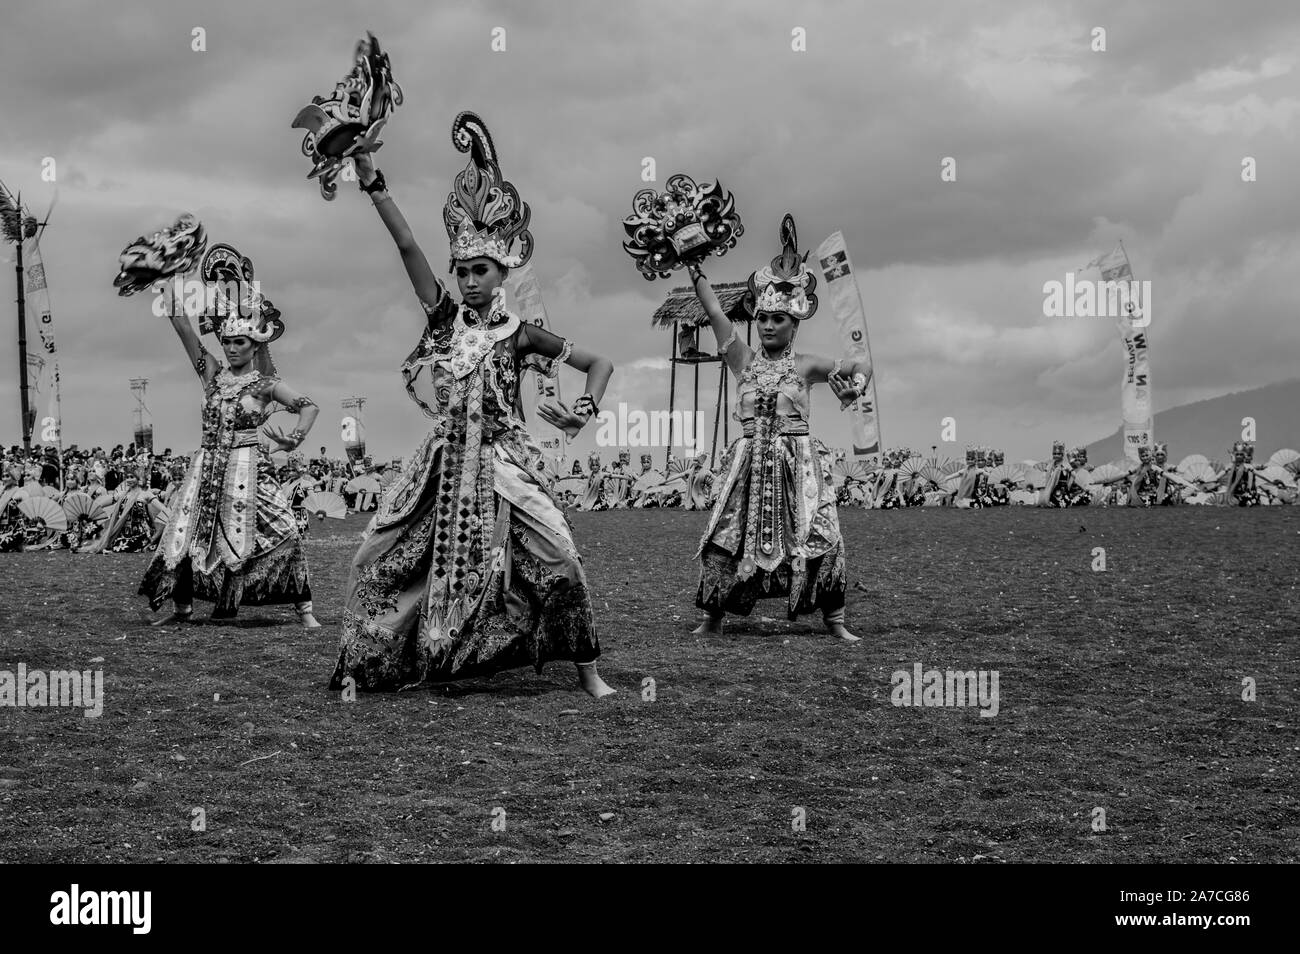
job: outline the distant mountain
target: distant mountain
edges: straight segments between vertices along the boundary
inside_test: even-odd
[[[1200,452],[1213,460],[1226,461],[1234,441],[1241,439],[1242,418],[1254,417],[1256,428],[1255,463],[1263,463],[1276,450],[1289,447],[1300,450],[1300,378],[1167,409],[1156,414],[1154,420],[1155,439],[1168,444],[1170,458],[1176,462],[1186,455]],[[1122,429],[1118,428],[1112,435],[1088,445],[1087,450],[1090,463],[1123,458]]]

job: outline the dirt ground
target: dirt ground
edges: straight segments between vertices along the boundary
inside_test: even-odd
[[[841,511],[850,561],[849,627],[864,639],[852,647],[821,635],[814,619],[789,623],[775,601],[716,637],[694,637],[695,548],[704,514],[648,511],[571,515],[595,595],[604,677],[620,692],[599,702],[578,693],[568,664],[347,703],[326,688],[336,654],[342,588],[364,517],[314,524],[308,545],[320,631],[303,632],[288,608],[243,609],[237,624],[150,629],[136,587],[151,554],[76,556],[63,552],[0,555],[0,669],[103,669],[105,704],[99,719],[68,709],[0,708],[0,859],[9,862],[590,861],[1295,862],[1300,851],[1297,691],[1300,686],[1300,509],[1008,510]],[[999,671],[999,713],[988,718],[975,708],[893,706],[891,674],[922,668]],[[1104,547],[1107,570],[1095,573],[1093,547]],[[1255,701],[1242,700],[1245,678],[1255,680]]]

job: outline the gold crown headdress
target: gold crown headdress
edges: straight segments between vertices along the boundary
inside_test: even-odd
[[[200,270],[202,280],[214,288],[214,310],[200,322],[200,330],[212,333],[216,338],[246,336],[263,345],[279,338],[285,330],[280,311],[261,294],[259,286],[254,282],[254,267],[250,259],[228,244],[219,243],[213,246],[204,257]],[[237,297],[231,297],[225,290],[238,289]]]
[[[353,68],[337,85],[329,97],[315,96],[310,104],[299,111],[290,127],[307,129],[301,151],[314,162],[307,178],[319,177],[322,196],[327,200],[333,200],[337,192],[336,180],[344,164],[351,155],[377,151],[382,145],[376,138],[394,108],[403,102],[402,90],[393,79],[388,55],[382,52],[376,37],[368,31],[367,39],[359,40],[355,47]]]
[[[633,214],[624,218],[623,224],[629,239],[623,243],[624,249],[633,257],[637,268],[647,280],[669,277],[671,270],[700,262],[710,254],[721,255],[734,246],[744,230],[735,206],[734,197],[717,181],[699,186],[689,175],[675,174],[668,179],[663,194],[650,189],[641,190],[633,198]]]
[[[773,313],[782,312],[797,320],[811,319],[819,304],[815,293],[816,277],[806,265],[807,251],[800,255],[797,246],[797,237],[793,216],[788,213],[783,217],[780,230],[782,250],[769,264],[750,274],[744,305],[749,314],[755,316],[761,312]]]
[[[445,204],[443,216],[451,247],[450,267],[454,269],[455,262],[486,256],[506,268],[519,267],[528,261],[532,254],[533,238],[528,230],[531,214],[529,206],[522,201],[515,186],[503,178],[492,139],[482,119],[472,112],[464,111],[456,117],[451,132],[453,143],[460,152],[470,152],[470,162],[456,177]],[[520,243],[519,252],[514,255],[510,249],[517,237]]]

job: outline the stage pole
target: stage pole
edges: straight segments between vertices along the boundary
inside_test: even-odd
[[[31,435],[29,401],[29,383],[28,379],[24,276],[22,239],[21,232],[16,243],[16,263],[15,268],[17,289],[18,350],[19,366],[21,430],[24,452],[29,455],[31,450]]]

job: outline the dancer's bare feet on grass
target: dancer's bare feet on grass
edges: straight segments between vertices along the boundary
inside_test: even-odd
[[[848,631],[843,624],[839,623],[829,624],[827,628],[828,633],[839,638],[840,640],[851,643],[860,641],[860,637],[857,636]]]
[[[182,623],[191,621],[193,616],[193,612],[192,608],[182,610],[178,608],[164,618],[158,620],[152,621],[150,625],[155,626],[161,626]]]
[[[597,671],[595,662],[585,664],[581,663],[577,664],[579,686],[586,692],[595,698],[600,698],[616,693],[614,689],[604,682]]]
[[[700,625],[692,631],[692,635],[721,635],[723,631],[724,616],[718,616],[706,615]]]

